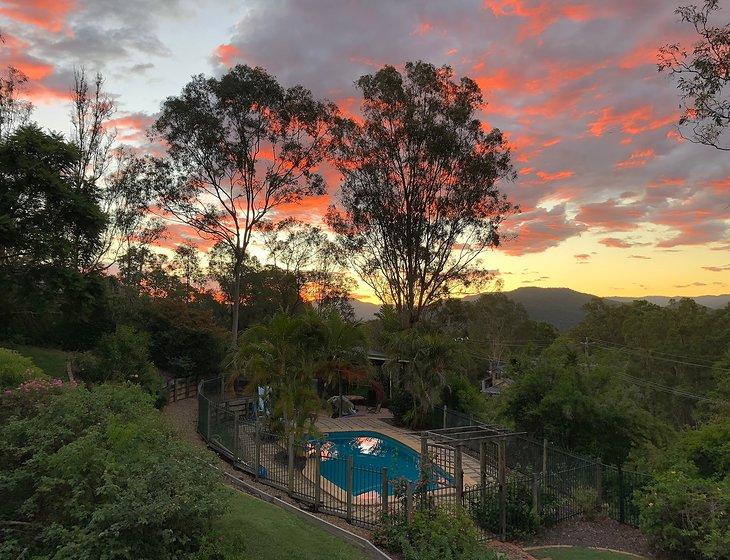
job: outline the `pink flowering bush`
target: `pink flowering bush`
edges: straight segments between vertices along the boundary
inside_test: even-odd
[[[4,416],[26,415],[43,408],[52,396],[58,394],[66,389],[76,387],[76,382],[65,382],[59,379],[50,379],[46,377],[24,381],[16,387],[4,389],[0,395],[0,419]]]

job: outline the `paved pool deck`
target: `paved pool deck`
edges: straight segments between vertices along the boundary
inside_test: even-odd
[[[326,411],[320,411],[316,421],[316,426],[318,430],[324,433],[348,431],[371,431],[381,433],[406,445],[420,453],[420,432],[410,430],[396,426],[393,422],[393,416],[387,409],[383,408],[377,413],[366,412],[364,407],[360,407],[355,415],[341,418],[331,418]],[[466,486],[478,484],[480,468],[478,460],[465,454],[462,457],[462,468],[464,475],[464,485]]]

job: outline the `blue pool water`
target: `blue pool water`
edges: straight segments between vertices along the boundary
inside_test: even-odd
[[[419,481],[419,454],[409,447],[381,433],[368,431],[332,432],[322,439],[321,475],[342,489],[346,489],[347,461],[348,456],[353,456],[353,496],[372,491],[381,492],[381,482],[380,474],[383,467],[387,467],[389,480],[405,478],[413,482]],[[451,484],[451,479],[438,468],[428,486],[432,489]],[[389,487],[389,494],[393,493],[392,483]]]

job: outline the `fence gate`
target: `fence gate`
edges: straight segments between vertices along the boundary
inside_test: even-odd
[[[461,504],[463,489],[463,467],[461,463],[461,452],[452,447],[431,441],[424,437],[421,441],[421,448],[420,467],[421,475],[417,488],[417,498],[421,503],[421,507]]]

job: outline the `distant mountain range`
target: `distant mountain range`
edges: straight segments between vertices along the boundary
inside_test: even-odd
[[[548,322],[560,330],[566,330],[578,324],[584,316],[583,306],[597,296],[565,288],[554,288],[525,287],[503,292],[509,298],[523,305],[530,316],[533,320]],[[645,300],[661,306],[667,305],[670,299],[677,299],[683,296],[670,297],[666,296],[650,296],[636,297],[610,296],[602,299],[623,303],[629,303],[635,300]],[[379,309],[379,305],[352,299],[351,301],[357,318],[366,321],[374,318],[375,314]],[[699,304],[714,309],[719,309],[730,303],[730,294],[697,296],[692,298]],[[474,299],[479,296],[466,296],[465,300]]]

